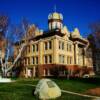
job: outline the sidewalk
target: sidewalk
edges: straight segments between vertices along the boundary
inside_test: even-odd
[[[84,96],[82,97],[86,97],[95,98],[92,100],[100,100],[100,97],[96,96],[87,95],[78,93],[65,90],[61,90],[62,92],[71,94],[75,95]]]

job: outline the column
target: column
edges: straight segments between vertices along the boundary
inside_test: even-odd
[[[53,43],[53,63],[56,64],[58,63],[59,59],[57,56],[58,52],[57,54],[58,48],[58,42],[56,38],[54,38]]]
[[[33,70],[33,77],[37,76],[36,75],[36,69],[34,65]]]
[[[78,44],[76,43],[73,45],[75,46],[74,49],[75,47],[74,52],[74,60],[75,62],[74,63],[78,65]]]
[[[38,54],[39,60],[38,59],[39,63],[39,64],[43,64],[43,58],[44,46],[42,41],[40,41],[39,44],[39,56]]]

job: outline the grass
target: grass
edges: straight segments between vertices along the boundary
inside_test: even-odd
[[[60,87],[62,89],[71,91],[80,93],[84,93],[85,92],[89,89],[93,88],[100,87],[100,83],[99,83],[94,79],[80,79],[76,78],[78,79],[69,79],[71,80],[63,79],[58,79],[60,80],[54,79],[54,80]],[[100,80],[100,79],[99,78],[99,80]],[[94,83],[94,81],[95,81],[95,82]]]
[[[0,100],[36,100],[35,96],[32,95],[32,91],[34,87],[35,89],[35,87],[27,85],[28,84],[32,85],[36,85],[39,80],[37,79],[33,80],[35,79],[17,79],[16,82],[12,83],[3,83],[5,84],[0,83]],[[76,80],[77,81],[73,80],[59,79],[53,79],[60,87],[61,89],[73,91],[78,92],[85,93],[83,92],[90,88],[94,88],[97,87],[97,85],[89,83],[80,82]],[[61,94],[63,95],[59,98],[55,100],[91,100],[91,98],[88,98],[74,95],[63,93]],[[98,87],[99,86],[100,86],[99,84]]]

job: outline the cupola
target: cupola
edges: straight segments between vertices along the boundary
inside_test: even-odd
[[[62,29],[63,25],[62,23],[63,19],[63,15],[57,12],[53,12],[55,13],[50,13],[48,17],[48,20],[49,30],[56,29]]]

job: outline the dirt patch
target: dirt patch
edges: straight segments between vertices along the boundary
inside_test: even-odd
[[[100,96],[100,88],[93,88],[95,89],[90,89],[85,92],[85,94],[93,95],[98,96]]]

